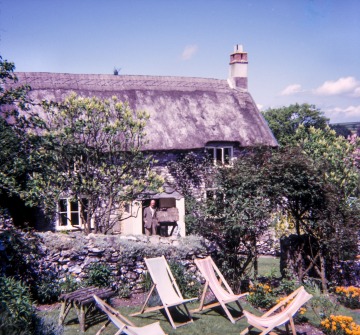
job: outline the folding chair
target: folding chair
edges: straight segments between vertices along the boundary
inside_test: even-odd
[[[251,326],[242,331],[239,335],[245,335],[253,327],[263,330],[259,335],[265,335],[269,333],[272,335],[276,335],[276,333],[272,332],[273,329],[282,325],[287,325],[288,321],[290,323],[293,335],[296,335],[295,325],[294,324],[293,317],[298,311],[306,302],[312,298],[311,294],[307,293],[303,286],[302,286],[291,294],[272,308],[270,310],[260,317],[252,314],[250,312],[244,311],[244,315],[246,316],[248,322]],[[280,308],[284,308],[277,314],[271,315]]]
[[[123,332],[127,335],[166,335],[158,322],[153,323],[149,325],[141,327],[136,327],[131,321],[126,318],[104,301],[95,295],[93,296],[98,307],[108,316],[109,320],[97,333],[96,335],[101,334],[111,321],[119,330],[114,334],[119,335]]]
[[[236,295],[235,295],[223,276],[218,268],[210,256],[203,259],[196,259],[195,262],[201,274],[206,280],[203,292],[201,299],[199,308],[190,312],[198,312],[221,305],[227,316],[232,323],[234,323],[238,320],[244,316],[242,314],[239,318],[234,318],[226,305],[231,302],[235,302],[239,308],[242,313],[243,309],[238,300],[247,295],[248,295],[248,292]],[[209,288],[213,293],[217,301],[217,302],[204,305],[206,294]]]
[[[164,256],[154,258],[145,258],[145,262],[152,280],[153,284],[144,304],[139,312],[131,315],[133,316],[161,309],[164,309],[173,328],[184,325],[193,321],[192,317],[186,305],[185,304],[198,298],[184,299],[182,295]],[[176,324],[169,310],[170,307],[179,307],[183,305],[189,320],[186,322]],[[145,308],[154,290],[155,288],[161,300],[161,305],[159,306]]]

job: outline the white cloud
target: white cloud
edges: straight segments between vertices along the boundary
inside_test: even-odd
[[[351,93],[355,90],[357,91],[359,87],[360,89],[360,84],[354,77],[348,76],[350,77],[344,77],[337,79],[339,80],[331,81],[326,81],[319,87],[314,90],[314,93],[318,95],[339,95],[345,93]]]
[[[331,122],[340,122],[355,121],[360,120],[360,105],[356,106],[349,106],[345,108],[337,107],[335,107],[331,109],[325,110],[325,114],[329,117]]]
[[[192,58],[196,53],[198,50],[198,46],[194,44],[195,45],[189,45],[185,46],[185,47],[183,51],[181,56],[182,60],[188,60]]]
[[[356,88],[353,93],[352,96],[356,97],[360,97],[360,86]]]
[[[280,92],[280,95],[285,96],[297,94],[297,93],[302,92],[302,88],[300,84],[294,84],[287,86],[285,89]]]

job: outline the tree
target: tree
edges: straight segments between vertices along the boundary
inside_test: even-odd
[[[275,109],[269,109],[262,113],[279,144],[282,146],[294,143],[293,138],[298,127],[302,124],[306,128],[313,127],[322,129],[325,128],[329,120],[325,117],[322,112],[313,105],[305,104],[297,104]]]
[[[235,161],[233,167],[220,167],[215,181],[216,188],[212,193],[208,191],[208,197],[206,203],[207,220],[200,233],[218,245],[218,253],[216,257],[227,279],[238,289],[240,276],[244,276],[249,269],[253,267],[257,276],[257,261],[258,253],[256,245],[259,237],[268,227],[269,218],[272,209],[267,196],[267,179],[264,174],[265,168],[271,155],[270,149],[260,148],[252,149]]]
[[[352,196],[357,194],[359,178],[355,155],[359,142],[350,143],[343,137],[338,137],[335,131],[328,127],[324,129],[318,129],[311,127],[307,129],[303,125],[298,128],[294,138],[297,142],[298,146],[288,146],[279,150],[272,158],[268,174],[270,182],[269,197],[277,208],[283,211],[295,221],[295,228],[299,243],[299,253],[291,252],[296,259],[291,259],[296,266],[297,275],[300,281],[312,270],[321,278],[323,290],[327,291],[327,281],[335,279],[333,270],[340,261],[354,258],[357,250],[357,234],[353,233],[359,230],[359,207],[358,200]]]
[[[114,97],[110,100],[101,100],[95,97],[87,98],[80,97],[73,93],[61,103],[43,102],[43,107],[45,127],[41,135],[42,146],[35,151],[31,152],[29,159],[38,163],[34,168],[34,172],[29,178],[29,191],[34,199],[42,199],[41,205],[48,211],[54,211],[56,202],[62,194],[69,196],[75,201],[80,201],[81,217],[85,225],[85,232],[89,234],[92,221],[95,226],[95,232],[101,231],[107,233],[122,217],[121,203],[133,200],[144,191],[160,191],[163,179],[151,170],[152,158],[141,151],[145,138],[144,128],[149,117],[145,112],[133,112],[128,105],[120,102]],[[40,135],[31,134],[36,137]]]
[[[11,215],[13,220],[16,225],[22,225],[26,222],[32,221],[33,211],[24,205],[23,194],[26,187],[27,175],[32,168],[27,159],[27,150],[34,144],[30,144],[25,128],[34,128],[34,123],[36,118],[33,114],[29,119],[24,118],[21,113],[27,110],[31,102],[27,95],[30,87],[26,85],[17,85],[17,78],[14,72],[15,68],[14,64],[5,60],[0,56],[0,144],[1,148],[0,155],[0,209],[6,209]]]

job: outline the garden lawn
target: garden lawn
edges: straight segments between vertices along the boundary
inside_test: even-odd
[[[174,331],[163,312],[159,311],[144,314],[140,316],[130,317],[129,315],[140,310],[141,302],[138,307],[121,307],[117,308],[122,314],[130,319],[136,326],[143,326],[159,321],[165,332],[170,335],[174,334],[213,335],[237,335],[248,326],[245,318],[243,318],[234,325],[226,318],[224,313],[221,308],[213,309],[208,310],[202,313],[192,313],[194,322],[178,328]],[[280,276],[279,263],[279,259],[272,257],[259,257],[259,276],[268,276],[271,274],[276,277]],[[64,335],[76,335],[81,334],[75,310],[71,310],[65,321]],[[83,335],[95,335],[97,332],[107,320],[105,314],[99,311],[91,324]],[[360,314],[359,310],[351,310],[341,306],[339,310],[334,314],[341,315],[351,316],[357,324],[360,324]],[[312,312],[310,307],[305,314],[310,324],[319,327],[319,320]],[[60,305],[55,309],[39,312],[57,320],[59,315]],[[256,310],[243,298],[241,301],[243,308],[257,315],[261,315],[263,313]],[[114,335],[118,329],[111,323],[102,334],[105,335]],[[199,301],[188,305],[190,310],[198,307]],[[307,335],[314,335],[308,332]]]
[[[205,311],[202,313],[192,313],[194,322],[178,328],[175,331],[171,326],[167,319],[161,311],[153,312],[134,317],[128,315],[139,310],[141,306],[139,308],[121,307],[117,309],[125,316],[129,318],[132,322],[138,326],[143,326],[158,321],[160,321],[161,326],[168,335],[176,334],[180,335],[185,334],[201,335],[208,334],[231,335],[235,334],[239,335],[240,331],[247,327],[247,323],[245,318],[243,318],[234,325],[227,319],[221,309],[212,309]],[[71,310],[65,321],[64,335],[76,335],[80,334],[80,330],[77,317],[75,311]],[[96,333],[106,321],[105,314],[99,311],[99,316],[97,316],[97,323],[90,326],[83,335],[95,335]],[[114,335],[118,329],[111,323],[102,334],[107,335]],[[242,306],[247,310],[254,312],[254,310],[243,298],[241,301]],[[46,312],[47,315],[51,314],[52,317],[57,318],[59,314],[59,308]],[[198,307],[198,303],[188,304],[190,310]]]

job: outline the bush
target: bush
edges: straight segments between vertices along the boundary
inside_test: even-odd
[[[61,288],[59,283],[58,280],[52,280],[49,278],[44,278],[37,286],[37,291],[36,289],[37,297],[37,301],[42,304],[57,302],[61,293]]]
[[[73,292],[80,288],[81,288],[81,284],[71,275],[67,275],[61,280],[60,281],[59,286],[60,284],[60,289],[61,293],[66,293]]]
[[[200,292],[201,286],[197,279],[188,273],[183,265],[177,261],[174,260],[169,262],[169,266],[173,275],[174,275],[175,279],[184,298],[191,298],[198,297]]]
[[[34,311],[28,287],[22,284],[21,282],[9,277],[0,277],[0,333],[8,334],[27,335],[32,332],[32,320]]]
[[[276,298],[274,294],[273,290],[270,285],[265,283],[265,284],[257,282],[256,282],[252,285],[250,285],[249,292],[250,290],[248,297],[247,295],[247,299],[254,307],[259,308],[269,309],[271,307],[276,303]]]
[[[360,308],[360,288],[359,288],[352,286],[347,287],[339,286],[335,288],[335,293],[339,302],[345,306],[351,309],[356,309]]]
[[[321,327],[323,331],[326,335],[356,335],[360,333],[360,325],[356,324],[353,319],[352,317],[339,315],[335,316],[336,315],[330,315],[329,317],[324,319],[321,323]]]
[[[89,286],[106,287],[110,287],[111,285],[111,281],[112,277],[111,270],[106,264],[98,263],[92,263],[89,268],[88,271],[88,278],[85,285]]]
[[[318,319],[320,323],[320,321],[325,319],[336,313],[339,308],[339,303],[338,305],[337,299],[327,294],[322,293],[318,285],[315,283],[310,282],[306,287],[306,290],[313,295],[313,298],[309,301],[308,305],[310,305],[313,313]]]

